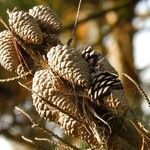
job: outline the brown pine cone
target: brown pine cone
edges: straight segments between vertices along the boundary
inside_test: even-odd
[[[90,68],[91,76],[91,81],[90,86],[88,92],[88,94],[90,98],[93,102],[95,102],[100,106],[104,105],[105,107],[115,115],[120,117],[121,116],[122,116],[127,112],[129,108],[128,104],[123,88],[121,81],[118,78],[118,74],[117,72],[111,65],[107,60],[107,59],[102,56],[101,54],[97,53],[93,50],[92,50],[91,46],[89,46],[81,51],[82,55],[82,56],[87,62]]]
[[[45,70],[41,70],[36,72],[33,79],[32,89],[33,93],[32,96],[33,100],[33,104],[37,103],[35,102],[37,101],[41,101],[41,100],[46,102],[49,103],[49,102],[58,107],[62,110],[65,111],[71,115],[75,115],[76,113],[75,109],[72,108],[74,108],[74,104],[72,102],[72,98],[67,90],[67,92],[66,93],[64,85],[62,84],[60,79],[58,77],[54,76],[52,72],[50,70],[46,69]]]
[[[46,119],[50,121],[53,121],[63,127],[65,131],[65,133],[77,138],[82,139],[88,143],[89,144],[95,146],[99,145],[99,143],[95,137],[91,128],[90,127],[91,123],[89,124],[80,113],[76,107],[76,103],[72,103],[75,102],[76,97],[71,94],[69,94],[73,96],[66,96],[69,92],[66,90],[66,95],[64,95],[65,93],[61,91],[65,89],[64,88],[62,84],[59,80],[58,78],[53,78],[51,73],[50,70],[44,69],[46,70],[41,70],[36,72],[33,79],[32,91],[33,91],[32,97],[33,99],[33,103],[36,109],[42,118]],[[51,102],[62,110],[66,112],[67,114],[64,113],[55,107],[51,106],[52,105],[48,102]],[[102,140],[103,147],[105,143],[102,138]],[[68,115],[72,115],[74,118],[73,118]],[[73,119],[77,118],[77,120]]]
[[[9,24],[12,30],[24,40],[25,42],[33,44],[41,44],[43,41],[43,33],[42,33],[40,28],[38,24],[35,19],[26,12],[25,12],[21,10],[14,9],[13,11],[9,11],[9,9],[7,12],[9,16]]]
[[[54,34],[60,33],[60,32],[62,28],[62,24],[60,19],[59,18],[52,9],[47,6],[39,5],[40,6],[35,6],[31,9],[29,10],[29,14],[35,18],[39,24],[39,25],[44,32],[49,33],[56,33]]]
[[[11,71],[16,71],[18,66],[20,63],[18,55],[15,48],[13,40],[13,36],[11,32],[6,30],[4,30],[4,31],[0,33],[0,63],[6,70]]]
[[[123,116],[128,110],[128,105],[127,100],[124,93],[122,84],[120,80],[118,79],[118,75],[110,73],[111,72],[99,72],[101,71],[94,73],[93,74],[90,87],[88,91],[89,96],[92,101],[94,102],[94,101],[100,106],[104,106],[110,111],[117,116]]]
[[[96,100],[101,99],[105,96],[109,95],[111,91],[111,89],[117,90],[118,89],[123,89],[121,82],[118,78],[118,75],[107,72],[102,72],[98,71],[98,72],[92,74],[92,77],[90,87],[88,93],[89,91],[89,95],[92,101]]]
[[[75,85],[79,85],[83,87],[87,87],[89,83],[89,71],[88,66],[86,62],[82,57],[80,53],[75,49],[71,48],[67,46],[58,45],[54,47],[53,47],[49,50],[48,55],[47,53],[49,67],[58,75],[62,77],[71,83]]]
[[[88,47],[87,47],[82,50],[81,49],[82,56],[87,62],[90,67],[95,67],[98,60],[100,56],[101,55],[98,55],[95,51],[91,49],[91,46],[90,46]]]

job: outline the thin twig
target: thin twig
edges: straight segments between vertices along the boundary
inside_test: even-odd
[[[21,136],[22,139],[28,143],[35,145],[35,142],[32,140],[24,136]]]
[[[24,77],[29,76],[27,75],[31,74],[32,71],[30,71],[28,72],[15,77],[4,79],[0,79],[0,83],[7,82],[9,82],[21,79]]]
[[[23,114],[29,119],[32,124],[36,124],[36,122],[34,121],[35,120],[31,118],[29,114],[28,114],[20,108],[16,106],[15,109]]]
[[[35,137],[34,139],[37,141],[44,141],[49,143],[50,144],[55,144],[53,141],[47,138],[41,138]]]
[[[38,124],[34,124],[36,125],[31,127],[34,127],[35,129],[35,127],[39,129],[44,132],[44,133],[49,134],[53,136],[57,139],[59,140],[66,145],[76,150],[79,150],[79,148],[78,148],[75,146],[74,146],[71,144],[67,142],[63,139],[49,130],[46,129],[42,127]]]
[[[137,82],[128,75],[125,73],[122,74],[127,78],[133,83],[134,83],[134,84],[140,92],[142,95],[143,96],[144,96],[147,101],[147,102],[150,108],[150,100],[147,95],[142,88],[143,87],[139,87],[141,86],[137,84]]]
[[[0,21],[7,30],[12,31],[10,29],[2,18],[0,16]]]
[[[14,37],[13,41],[16,52],[18,54],[19,60],[22,65],[23,62],[26,67],[27,67],[28,71],[30,70],[26,62],[19,49],[18,48],[17,42],[15,38]]]
[[[144,145],[146,144],[146,145],[150,145],[146,143],[148,142],[146,142],[145,139],[145,138],[149,141],[150,141],[150,137],[149,137],[144,133],[143,132],[143,131],[137,122],[137,119],[136,122],[131,120],[130,121],[133,125],[139,134],[140,136],[141,134],[142,140],[142,146],[143,148],[143,139],[145,144]],[[149,146],[148,148],[150,148]]]
[[[74,25],[70,38],[67,43],[68,46],[70,46],[71,42],[72,42],[75,31],[75,30],[77,26],[79,15],[80,10],[81,6],[82,0],[79,0],[79,2],[76,16]]]

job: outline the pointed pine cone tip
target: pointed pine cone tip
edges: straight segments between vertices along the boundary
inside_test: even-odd
[[[14,7],[12,10],[8,9],[6,11],[7,14],[9,15],[14,12],[17,11],[21,10],[17,7]]]
[[[9,15],[11,11],[9,10],[11,9],[7,9],[6,12],[8,15]]]

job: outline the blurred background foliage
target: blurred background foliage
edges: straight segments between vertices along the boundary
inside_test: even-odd
[[[144,114],[141,108],[141,105],[144,99],[140,96],[139,92],[133,83],[127,79],[122,76],[122,73],[126,73],[139,83],[147,92],[149,95],[149,84],[142,84],[142,77],[140,75],[144,68],[140,70],[135,66],[135,62],[133,42],[134,37],[139,30],[142,30],[134,22],[135,19],[140,19],[143,21],[150,17],[150,11],[147,11],[141,14],[135,11],[136,6],[140,4],[142,0],[88,0],[83,0],[80,12],[79,18],[79,22],[76,28],[75,33],[73,44],[76,47],[83,47],[89,45],[93,45],[93,48],[97,51],[99,51],[104,54],[120,74],[120,78],[123,82],[130,106],[134,110],[135,114],[139,117],[139,119],[144,121],[148,127],[150,124],[150,118],[149,114]],[[21,138],[21,134],[31,138],[40,135],[42,138],[42,134],[39,130],[38,132],[30,128],[30,124],[27,119],[13,110],[16,105],[24,109],[28,112],[37,120],[42,124],[46,124],[43,120],[41,120],[32,105],[32,101],[31,96],[26,90],[18,85],[17,81],[6,83],[0,83],[0,134],[8,138],[9,139],[13,140],[13,146],[9,149],[13,150],[18,142],[24,143]],[[23,10],[28,11],[28,9],[36,5],[40,5],[42,4],[50,6],[60,17],[64,25],[64,29],[60,36],[63,43],[67,43],[67,41],[70,37],[71,31],[72,31],[76,15],[78,4],[78,0],[25,0],[0,0],[0,15],[7,24],[8,22],[8,17],[6,13],[6,9],[13,9],[14,7],[18,7]],[[11,74],[0,67],[0,77],[1,79],[15,76],[15,74]],[[47,128],[53,128],[59,135],[64,136],[63,132],[55,125],[52,123],[50,124],[46,123]],[[5,29],[1,23],[0,29],[3,30]],[[143,0],[145,3],[149,0]],[[146,107],[147,103],[143,106]],[[20,148],[23,149],[24,145]],[[50,149],[54,149],[51,146]],[[47,135],[43,135],[44,137]]]

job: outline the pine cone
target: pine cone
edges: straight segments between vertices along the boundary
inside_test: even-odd
[[[88,92],[89,96],[93,102],[96,101],[99,106],[103,105],[110,111],[117,116],[122,116],[126,113],[128,109],[128,105],[127,100],[124,93],[122,84],[120,80],[118,79],[118,75],[110,73],[111,72],[100,72],[100,71],[96,73],[93,73],[93,75],[90,87]]]
[[[116,90],[119,89],[123,89],[121,82],[118,78],[118,75],[107,72],[99,72],[101,71],[94,73],[92,75],[92,79],[90,87],[88,93],[89,91],[89,95],[93,101],[96,100],[101,99],[105,96],[108,96],[110,94],[111,90],[112,89]]]
[[[112,90],[110,94],[107,96],[103,98],[103,102],[106,108],[112,112],[112,113],[118,117],[121,117],[125,115],[129,109],[129,105],[124,91],[122,89],[118,89],[116,90]]]
[[[33,100],[33,104],[35,104],[37,100],[38,101],[43,101],[45,100],[48,104],[49,102],[58,107],[62,110],[71,115],[75,115],[76,113],[75,109],[74,108],[74,104],[71,102],[72,98],[72,97],[67,95],[69,95],[69,92],[63,93],[65,88],[62,84],[58,77],[55,77],[52,73],[51,71],[46,69],[47,70],[41,70],[36,72],[33,79],[32,89],[33,93],[32,96]]]
[[[39,5],[41,6],[35,6],[31,9],[29,10],[29,14],[35,18],[39,24],[39,25],[44,32],[49,33],[60,33],[60,32],[62,28],[62,24],[59,18],[52,9],[47,6]]]
[[[24,66],[21,64],[19,66],[18,64],[17,71],[16,70],[17,74],[21,76],[25,74],[26,71]]]
[[[25,42],[35,44],[41,44],[43,41],[43,33],[41,31],[40,26],[39,28],[38,24],[35,19],[26,12],[22,11],[23,10],[18,10],[14,9],[13,11],[9,11],[9,9],[7,12],[9,16],[9,24],[12,30],[24,40]]]
[[[11,71],[16,71],[17,68],[20,63],[15,47],[13,41],[13,36],[11,32],[10,31],[4,30],[4,31],[0,33],[0,63],[6,70]]]
[[[75,85],[79,85],[83,87],[88,86],[89,82],[89,70],[86,62],[82,57],[78,51],[65,45],[66,46],[59,45],[55,47],[52,47],[49,51],[47,55],[48,59],[48,63],[50,67],[54,72],[68,81]]]
[[[122,116],[127,112],[129,107],[128,104],[123,88],[121,81],[118,79],[118,75],[117,71],[113,68],[107,60],[107,59],[102,56],[101,54],[97,53],[93,50],[92,50],[91,46],[88,47],[82,50],[82,56],[87,62],[90,68],[91,74],[91,83],[90,87],[88,91],[88,94],[90,98],[93,102],[96,102],[99,106],[103,105],[110,111],[117,116]]]
[[[52,78],[52,74],[51,74],[50,70],[44,69],[46,70],[41,70],[36,72],[34,77],[33,80],[32,90],[33,92],[32,96],[33,100],[33,103],[36,109],[42,118],[49,120],[49,121],[53,121],[63,127],[65,131],[65,133],[70,135],[84,140],[89,144],[94,146],[99,144],[92,131],[90,127],[90,124],[83,120],[86,120],[81,116],[79,111],[77,110],[75,102],[74,104],[72,99],[74,98],[75,100],[75,97],[69,97],[61,92],[64,89],[58,79],[56,79]],[[66,112],[68,115],[66,115],[55,107],[51,106],[49,102],[51,102],[62,110]],[[82,122],[80,122],[74,119],[75,118],[76,118]],[[72,115],[74,118],[71,118],[69,115]],[[68,93],[67,89],[65,93]],[[83,122],[83,124],[80,123]]]
[[[49,121],[52,121],[57,123],[57,122],[59,118],[59,114],[60,112],[56,109],[55,109],[48,104],[44,101],[37,99],[33,101],[33,103],[37,112],[39,113],[40,117],[41,117]]]

